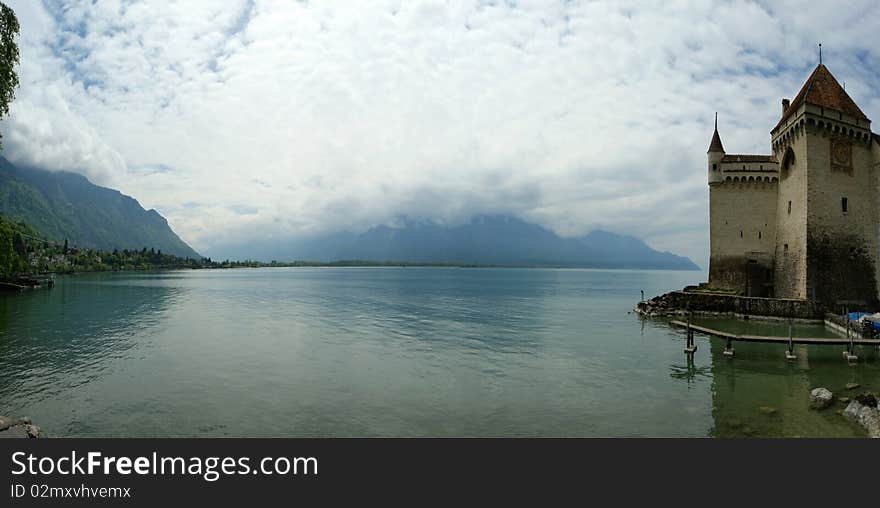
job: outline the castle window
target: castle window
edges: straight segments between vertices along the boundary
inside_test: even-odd
[[[740,233],[740,237],[743,238],[743,232],[741,229]]]
[[[841,200],[842,213],[846,214],[848,210],[848,201],[846,197],[842,197]]]
[[[784,244],[783,249],[785,254],[786,253],[788,252],[788,248],[789,248],[788,244]]]
[[[786,151],[783,157],[782,164],[782,171],[783,177],[788,176],[789,172],[794,168],[796,163],[795,156],[793,150],[789,147]]]
[[[717,164],[715,164],[713,163],[712,167],[713,171],[716,170],[717,170]]]
[[[758,238],[761,239],[762,237],[762,233],[760,230],[758,233]]]
[[[792,208],[792,201],[788,201],[788,210],[787,208],[788,214],[791,214]]]

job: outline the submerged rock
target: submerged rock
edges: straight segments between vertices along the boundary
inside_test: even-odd
[[[846,407],[843,412],[843,416],[852,419],[857,419],[861,406],[857,401],[851,401]]]
[[[852,400],[844,411],[844,416],[859,423],[867,432],[869,438],[880,438],[880,413],[877,409],[860,404],[857,400]]]
[[[16,420],[6,417],[0,416],[0,438],[41,438],[46,436],[39,427],[32,424],[31,419],[27,417],[23,417]]]
[[[767,415],[772,415],[776,413],[778,409],[768,406],[759,406],[759,411]]]
[[[834,397],[833,393],[825,387],[818,387],[820,388],[813,389],[810,394],[810,402],[811,408],[819,410],[826,408],[832,404]]]
[[[845,385],[847,390],[852,390],[860,387],[861,385],[857,383],[848,383]]]
[[[0,432],[0,438],[29,438],[28,434],[24,426],[18,425],[14,425]]]

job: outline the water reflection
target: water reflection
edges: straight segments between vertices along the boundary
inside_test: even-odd
[[[785,363],[780,347],[738,344],[734,360],[722,356],[723,343],[698,338],[699,349],[690,362],[684,354],[683,335],[660,320],[638,319],[629,312],[642,290],[662,292],[694,282],[695,273],[575,270],[318,268],[237,270],[79,276],[60,281],[56,289],[0,301],[0,413],[28,414],[55,436],[559,436],[845,435],[858,432],[827,410],[816,424],[806,407],[807,388],[820,383],[837,392],[838,385],[854,379],[869,386],[877,361],[846,368],[838,350],[826,358],[821,351],[798,351],[799,364]]]
[[[697,367],[694,359],[694,355],[689,354],[685,354],[686,360],[686,366],[672,364],[670,367],[670,377],[677,380],[686,381],[691,386],[695,385],[696,378],[712,378],[712,372],[711,367],[703,366]]]
[[[670,368],[671,378],[691,384],[699,374],[711,378],[712,412],[713,425],[708,434],[719,437],[731,437],[864,436],[863,432],[838,413],[845,406],[838,398],[853,395],[846,388],[847,383],[859,383],[861,390],[880,390],[880,377],[875,348],[863,347],[859,350],[860,363],[850,367],[841,358],[842,347],[795,345],[796,361],[784,359],[785,344],[735,343],[736,357],[724,356],[725,340],[703,336],[699,344],[710,349],[703,366],[673,364]],[[740,333],[763,334],[778,334],[787,324],[704,318],[700,322],[713,328]],[[837,395],[838,399],[834,406],[824,411],[811,410],[809,406],[809,390],[824,385]],[[833,336],[834,332],[819,325],[798,325],[793,331],[796,336]]]
[[[149,342],[139,339],[146,331],[159,326],[168,307],[174,304],[177,289],[152,285],[147,289],[135,286],[143,283],[143,276],[127,279],[117,276],[111,284],[105,284],[108,275],[80,276],[79,284],[70,284],[60,277],[55,289],[27,292],[21,295],[0,295],[0,380],[0,412],[17,413],[23,400],[30,404],[61,395],[101,377],[121,358],[136,356],[139,350],[150,347]]]

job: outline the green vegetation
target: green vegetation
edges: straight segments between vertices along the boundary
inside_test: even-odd
[[[7,278],[48,273],[66,273],[84,271],[143,270],[178,268],[213,268],[243,266],[248,264],[235,262],[217,263],[209,259],[186,258],[164,253],[160,250],[143,248],[139,250],[117,250],[106,252],[95,249],[72,247],[66,239],[62,244],[48,239],[22,222],[14,222],[0,215],[0,278]]]
[[[17,224],[4,221],[0,216],[0,277],[7,277],[16,274],[29,272],[27,257],[26,235],[30,236],[34,234],[33,230],[22,224]]]
[[[19,62],[19,49],[16,41],[20,28],[17,18],[13,10],[0,1],[0,119],[9,113],[9,106],[15,95],[15,90],[19,84],[19,78],[16,71],[16,66]]]

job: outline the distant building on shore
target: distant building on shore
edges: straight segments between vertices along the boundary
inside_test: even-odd
[[[781,118],[771,132],[771,155],[743,155],[726,153],[716,124],[708,151],[708,182],[710,189],[710,254],[709,287],[737,290],[748,295],[817,300],[830,303],[875,306],[879,300],[877,280],[880,240],[880,136],[871,132],[871,122],[825,66],[820,62],[793,100],[783,99]]]

